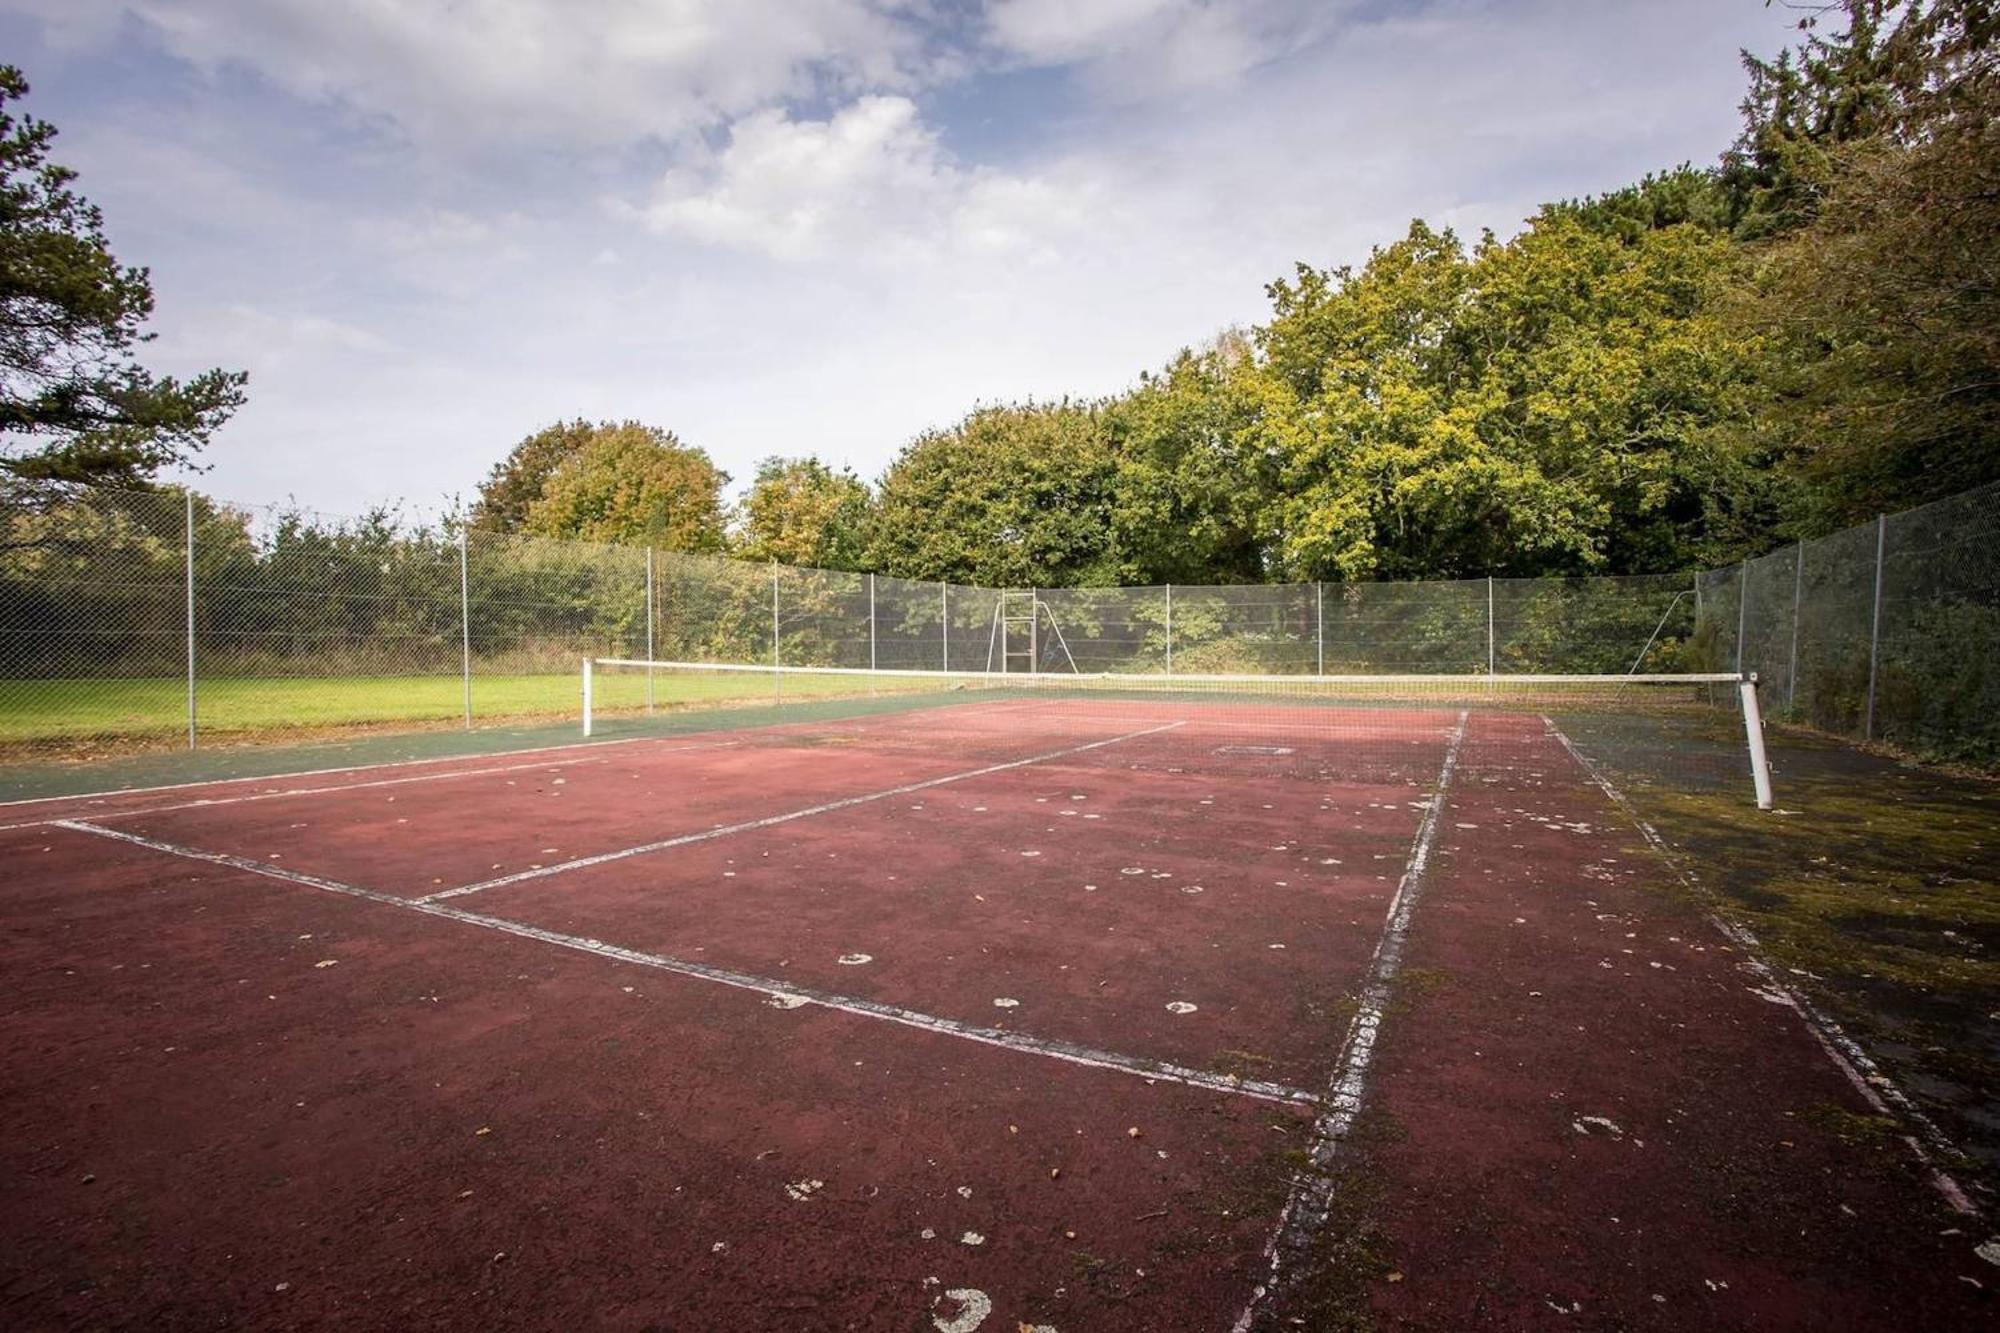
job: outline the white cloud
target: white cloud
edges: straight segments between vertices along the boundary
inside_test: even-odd
[[[778,110],[763,111],[738,121],[722,149],[668,171],[639,215],[655,230],[710,245],[752,251],[794,262],[832,257],[861,262],[907,262],[965,251],[1048,257],[1047,245],[1085,222],[1087,185],[964,167],[946,153],[912,101],[897,95],[861,97],[825,120],[796,120]]]
[[[1086,5],[1070,0],[994,0],[987,13],[987,36],[1002,53],[1027,64],[1079,66],[1099,93],[1124,101],[1145,101],[1223,86],[1256,67],[1300,50],[1334,30],[1351,7],[1351,0],[1104,0]]]
[[[643,135],[669,137],[711,125],[775,100],[832,89],[906,86],[921,81],[928,63],[922,32],[888,0],[466,0],[451,4],[396,0],[20,0],[73,45],[103,40],[124,15],[138,20],[169,53],[204,70],[247,69],[296,97],[338,104],[366,120],[385,122],[422,144],[492,141],[615,144]]]

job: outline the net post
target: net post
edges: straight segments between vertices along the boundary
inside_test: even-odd
[[[592,736],[594,727],[594,660],[585,656],[582,665],[582,735],[587,738]]]
[[[1487,675],[1491,678],[1495,673],[1496,650],[1494,579],[1490,575],[1486,578],[1487,606]]]
[[[1324,626],[1323,581],[1315,581],[1316,632],[1316,674],[1322,677],[1325,673],[1324,650]]]
[[[197,748],[198,734],[195,568],[195,530],[193,496],[191,489],[184,491],[184,544],[186,695],[187,744],[190,750]]]
[[[1770,810],[1773,804],[1772,788],[1761,715],[1758,699],[1756,674],[1752,673],[1740,679],[1738,686],[1751,763],[1752,774],[1757,806],[1761,810]]]
[[[1794,596],[1788,665],[1786,710],[1788,714],[1795,714],[1798,667],[1798,649],[1802,594],[1802,577],[1805,554],[1805,543],[1801,540],[1797,545],[1795,553],[1795,573]]]
[[[876,594],[876,575],[871,572],[868,576],[868,634],[870,655],[869,664],[871,670],[877,669]]]
[[[469,536],[467,528],[461,525],[459,533],[459,561],[460,585],[462,682],[464,725],[469,732],[473,727],[469,597]]]
[[[645,590],[646,604],[645,611],[646,657],[649,664],[657,659],[655,640],[655,556],[654,549],[649,543],[645,549]],[[655,689],[653,668],[649,665],[646,670],[646,708],[649,715],[655,710]]]
[[[1172,676],[1173,672],[1173,585],[1169,582],[1165,588],[1166,601],[1165,606],[1165,628],[1166,636],[1165,667],[1166,675]]]
[[[1876,526],[1876,552],[1870,639],[1869,663],[1864,725],[1864,740],[1873,740],[1876,696],[1879,660],[1880,616],[1883,597],[1886,515],[1878,515]]]

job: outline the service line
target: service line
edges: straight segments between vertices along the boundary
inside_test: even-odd
[[[1270,1269],[1233,1325],[1236,1333],[1250,1329],[1260,1304],[1278,1288],[1286,1260],[1307,1255],[1330,1209],[1335,1182],[1329,1168],[1362,1108],[1373,1055],[1401,963],[1404,946],[1431,855],[1445,802],[1467,729],[1468,711],[1460,711],[1447,743],[1438,776],[1413,839],[1410,855],[1386,914],[1384,926],[1367,973],[1357,1010],[1346,1031],[1331,1086],[1315,1124],[1309,1154],[1312,1171],[1297,1178],[1264,1254]]]
[[[1083,753],[1177,728],[1184,723],[1176,721],[1066,748],[828,802],[796,810],[526,870],[430,894],[415,901],[427,903],[441,901],[744,832],[748,832],[996,773]]]
[[[198,862],[216,865],[406,911],[494,931],[600,957],[761,994],[788,1007],[810,1005],[984,1045],[1088,1067],[1270,1102],[1311,1106],[1319,1101],[1313,1093],[1277,1083],[1240,1078],[1003,1029],[984,1027],[866,999],[847,996],[661,954],[648,953],[421,899],[410,899],[234,855],[200,850],[79,820],[61,820],[53,825],[75,832],[118,841]]]

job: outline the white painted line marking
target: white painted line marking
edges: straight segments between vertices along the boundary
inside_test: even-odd
[[[1244,1079],[1011,1031],[982,1027],[889,1004],[834,993],[661,954],[652,954],[421,899],[410,899],[230,854],[209,852],[87,822],[65,820],[54,826],[209,864],[221,866],[445,920],[458,922],[597,956],[753,992],[787,1008],[811,1005],[1007,1050],[1044,1057],[1075,1065],[1279,1103],[1315,1106],[1319,1099],[1310,1092],[1271,1082]]]
[[[807,808],[682,835],[650,843],[530,869],[434,893],[421,898],[419,902],[435,902],[736,834],[763,829],[801,819],[1082,753],[1176,728],[1183,723],[1172,722],[1054,751],[824,803]]]
[[[1366,975],[1358,1009],[1346,1031],[1331,1087],[1315,1123],[1309,1155],[1316,1174],[1296,1180],[1265,1252],[1270,1275],[1256,1287],[1233,1327],[1235,1333],[1246,1333],[1262,1300],[1277,1287],[1286,1257],[1304,1255],[1324,1222],[1331,1205],[1333,1181],[1328,1170],[1342,1141],[1350,1133],[1363,1103],[1373,1054],[1391,997],[1391,986],[1399,970],[1405,942],[1467,728],[1468,711],[1461,711],[1450,735],[1436,782],[1423,812],[1403,874],[1388,909],[1383,930]]]
[[[1935,1164],[1933,1155],[1950,1160],[1961,1155],[1955,1144],[1909,1098],[1836,1021],[1785,982],[1762,956],[1761,945],[1753,932],[1710,911],[1707,919],[1721,934],[1743,949],[1747,968],[1763,985],[1762,998],[1792,1008],[1837,1068],[1874,1112],[1915,1127],[1916,1133],[1904,1133],[1903,1140],[1918,1162],[1929,1171],[1933,1185],[1957,1213],[1978,1217],[1982,1212],[1950,1174]],[[1583,754],[1550,717],[1541,720],[1578,766],[1629,819],[1653,851],[1691,892],[1708,901],[1713,898],[1673,852],[1664,839],[1593,761]]]

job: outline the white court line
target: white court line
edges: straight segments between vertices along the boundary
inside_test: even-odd
[[[1844,1031],[1837,1022],[1782,979],[1762,957],[1762,946],[1752,931],[1712,911],[1707,914],[1710,924],[1744,951],[1746,968],[1765,990],[1794,1010],[1842,1075],[1876,1114],[1914,1126],[1916,1132],[1901,1135],[1914,1157],[1929,1173],[1933,1185],[1956,1212],[1978,1217],[1981,1210],[1950,1174],[1936,1164],[1933,1155],[1949,1160],[1963,1156],[1955,1144],[1880,1068],[1859,1044]],[[1651,824],[1591,759],[1584,755],[1550,717],[1541,720],[1574,761],[1635,826],[1649,846],[1689,891],[1705,902],[1714,900]]]
[[[1179,727],[1182,722],[1172,722],[1116,736],[1024,758],[845,798],[797,810],[682,835],[650,843],[530,869],[426,895],[419,902],[436,902],[739,833],[757,830],[805,818],[1085,752]]]
[[[205,798],[162,805],[137,807],[122,810],[89,812],[89,817],[98,820],[125,818],[191,809],[200,809],[291,797],[333,794],[391,786],[572,766],[589,763],[609,762],[608,757],[586,755],[570,759],[544,760],[521,764],[472,769],[463,769],[317,787],[255,792],[240,796]],[[740,742],[724,741],[675,747],[654,752],[667,754],[728,747]],[[61,822],[59,818],[52,818],[0,826],[0,831],[42,827]]]
[[[1285,1257],[1305,1254],[1325,1220],[1335,1186],[1329,1169],[1341,1143],[1351,1131],[1363,1103],[1372,1057],[1402,958],[1403,949],[1467,727],[1468,711],[1460,711],[1430,798],[1413,840],[1412,849],[1391,904],[1362,989],[1359,1007],[1347,1029],[1332,1083],[1316,1122],[1309,1152],[1314,1174],[1297,1179],[1265,1251],[1270,1275],[1257,1287],[1233,1326],[1234,1333],[1248,1331],[1261,1301],[1278,1287]]]
[[[792,1003],[805,1004],[1071,1064],[1272,1102],[1312,1106],[1319,1100],[1310,1092],[1271,1082],[1239,1078],[1001,1029],[987,1028],[875,1001],[828,992],[660,954],[647,953],[506,919],[479,914],[421,899],[409,899],[233,855],[203,851],[78,820],[57,821],[55,827],[119,841],[195,861],[222,866],[407,911],[474,926],[618,961],[744,990]]]

